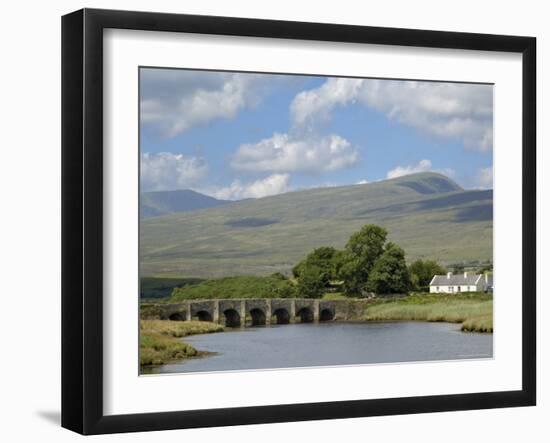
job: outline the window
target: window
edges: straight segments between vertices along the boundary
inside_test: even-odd
[[[452,286],[449,287],[449,292],[452,292],[450,293],[454,292],[454,287]]]
[[[457,288],[457,292],[461,292],[461,286],[458,286]]]

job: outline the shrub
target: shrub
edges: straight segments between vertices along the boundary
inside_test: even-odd
[[[249,276],[240,276],[230,277],[208,280],[198,284],[174,289],[171,297],[172,301],[195,299],[254,298],[286,298],[295,296],[295,285],[290,281],[280,274],[265,277]]]

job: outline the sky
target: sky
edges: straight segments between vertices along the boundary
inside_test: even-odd
[[[446,175],[467,189],[492,189],[493,139],[493,86],[476,84],[243,73],[174,69],[140,68],[140,135],[141,191],[190,189],[221,199],[257,198],[308,188],[368,183],[418,172],[433,171]]]

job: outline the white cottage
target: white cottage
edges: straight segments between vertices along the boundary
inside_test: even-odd
[[[488,274],[478,274],[465,272],[460,274],[454,274],[450,272],[445,275],[435,275],[430,282],[430,293],[449,293],[472,292],[492,292],[493,288],[493,276]]]

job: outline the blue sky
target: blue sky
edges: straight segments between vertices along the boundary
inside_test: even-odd
[[[416,172],[433,171],[445,174],[466,188],[492,188],[492,160],[493,87],[489,85],[321,77],[142,68],[140,74],[141,183],[143,191],[156,190],[191,189],[222,199],[255,198],[312,187],[345,185],[376,181]]]

